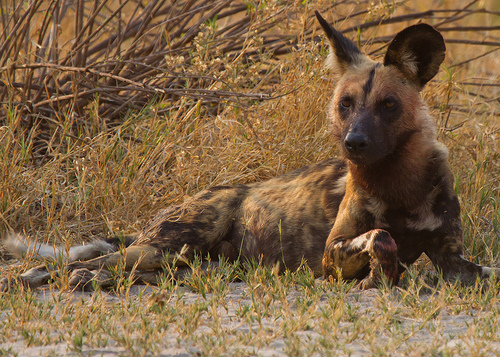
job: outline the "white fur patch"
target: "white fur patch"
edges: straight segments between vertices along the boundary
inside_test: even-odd
[[[372,247],[372,240],[367,234],[363,234],[363,235],[357,237],[351,240],[350,247],[356,250],[362,251],[364,250],[369,251]]]
[[[407,224],[408,228],[413,229],[418,231],[427,230],[432,231],[442,226],[443,222],[440,218],[432,214],[424,214],[419,215],[419,219],[413,220],[407,219]]]
[[[331,191],[332,194],[337,195],[344,195],[346,191],[347,173],[345,175],[341,177],[336,181],[332,190]]]
[[[442,226],[443,222],[441,218],[435,215],[432,211],[432,207],[435,201],[437,194],[441,191],[438,189],[434,189],[427,197],[423,204],[422,204],[416,209],[410,212],[418,217],[415,219],[407,219],[406,222],[407,227],[418,231],[427,230],[432,231]]]
[[[375,218],[375,228],[384,228],[389,227],[386,221],[384,216],[386,212],[388,207],[386,203],[381,200],[374,197],[370,197],[365,207]]]
[[[483,277],[487,277],[493,275],[494,275],[498,278],[500,278],[500,270],[499,268],[483,267],[482,268],[482,275]]]
[[[401,55],[401,63],[415,76],[417,76],[418,72],[418,66],[416,58],[414,54],[410,51],[407,52]]]

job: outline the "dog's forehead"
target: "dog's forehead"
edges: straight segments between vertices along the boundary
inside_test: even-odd
[[[406,92],[412,87],[402,73],[393,66],[385,66],[381,63],[373,62],[372,63],[353,68],[345,73],[338,83],[336,88],[335,97],[343,96],[346,94],[353,96],[361,96],[365,98],[376,96],[384,96],[390,93],[396,94]]]

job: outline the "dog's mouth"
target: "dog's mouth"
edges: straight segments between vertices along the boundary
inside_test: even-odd
[[[368,160],[361,155],[346,155],[346,158],[352,163],[360,166],[367,165],[371,163],[371,160]]]
[[[361,153],[357,153],[349,152],[349,151],[345,149],[344,154],[345,158],[351,162],[356,165],[362,166],[371,165],[375,163],[382,158],[378,157],[378,155],[374,155],[374,153],[373,152],[365,151]]]
[[[357,166],[370,166],[374,167],[377,165],[383,166],[386,160],[392,156],[386,153],[381,152],[372,150],[361,153],[352,153],[345,150],[344,153],[344,157],[353,164]]]

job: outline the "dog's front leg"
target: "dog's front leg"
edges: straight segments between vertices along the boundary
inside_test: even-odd
[[[457,279],[461,281],[464,285],[473,285],[477,278],[488,278],[493,275],[500,279],[500,269],[496,268],[484,267],[471,262],[465,259],[462,255],[462,241],[461,236],[457,237],[453,236],[446,236],[444,237],[435,237],[431,242],[425,251],[426,255],[430,258],[436,268],[441,271],[445,280],[450,281]]]
[[[338,278],[339,272],[342,278],[347,279],[354,279],[359,278],[363,279],[360,284],[361,289],[367,289],[376,287],[384,275],[391,284],[397,284],[399,277],[398,267],[397,248],[395,241],[387,231],[380,229],[373,229],[352,239],[334,238],[328,241],[325,250],[322,263],[323,267],[324,276],[329,277]]]

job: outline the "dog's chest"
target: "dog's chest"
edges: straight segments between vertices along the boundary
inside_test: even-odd
[[[391,207],[381,200],[374,198],[370,198],[365,206],[369,213],[373,214],[374,220],[374,228],[378,228],[388,230],[394,235],[402,235],[410,233],[424,232],[432,232],[440,229],[443,225],[443,218],[434,212],[432,202],[425,202],[413,209],[399,208]]]

